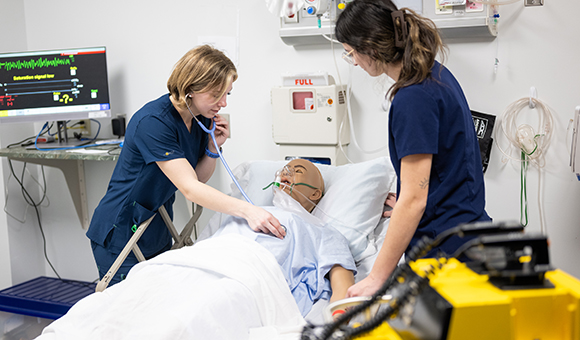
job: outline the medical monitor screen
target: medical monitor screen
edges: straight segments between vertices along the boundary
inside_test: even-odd
[[[110,107],[106,61],[106,47],[89,48],[12,53],[0,53],[0,123],[19,122],[46,121],[110,117]]]

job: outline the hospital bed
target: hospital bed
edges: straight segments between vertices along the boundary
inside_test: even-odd
[[[236,235],[210,238],[218,229],[223,216],[215,213],[194,246],[170,251],[134,266],[125,281],[89,296],[76,303],[67,314],[46,328],[38,339],[144,338],[151,339],[161,338],[252,339],[299,339],[302,328],[308,322],[323,322],[323,311],[329,302],[319,300],[305,317],[300,314],[279,266],[272,255],[257,243]],[[318,165],[325,179],[326,193],[312,214],[329,223],[346,237],[357,266],[356,282],[365,277],[371,269],[387,229],[389,220],[381,217],[385,199],[395,177],[389,158],[384,157],[365,162],[340,166]],[[282,161],[255,161],[242,164],[233,171],[240,184],[256,205],[266,206],[272,204],[272,190],[261,190],[274,179],[274,173],[288,162]],[[231,196],[241,197],[237,188],[233,186]]]

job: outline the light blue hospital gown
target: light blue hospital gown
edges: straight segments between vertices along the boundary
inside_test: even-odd
[[[307,223],[300,216],[272,206],[264,208],[275,216],[287,230],[286,237],[282,240],[271,235],[252,231],[244,219],[228,216],[222,222],[220,228],[213,237],[229,233],[240,234],[258,242],[272,253],[281,267],[292,294],[303,316],[307,315],[314,303],[320,299],[329,299],[332,293],[329,280],[325,277],[334,265],[339,265],[356,273],[356,267],[346,239],[340,232],[329,226],[318,226]]]

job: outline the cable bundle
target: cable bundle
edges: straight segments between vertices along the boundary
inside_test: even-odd
[[[520,161],[531,161],[540,168],[545,166],[545,161],[544,156],[548,148],[551,141],[553,130],[553,116],[548,106],[536,98],[531,97],[529,98],[522,98],[509,105],[504,112],[501,118],[501,129],[506,138],[510,141],[510,145],[524,152],[526,156],[525,160],[521,160],[521,157],[515,158],[506,153],[498,144],[498,147],[503,154],[512,160]],[[525,107],[535,108],[539,116],[539,130],[535,131],[527,124],[517,125],[517,119],[521,112]]]
[[[541,202],[541,192],[542,168],[546,165],[545,155],[550,144],[554,127],[552,114],[548,106],[544,103],[536,98],[533,93],[529,98],[522,98],[513,103],[508,106],[501,117],[501,131],[510,143],[510,147],[514,147],[520,153],[517,158],[512,156],[501,148],[497,138],[495,138],[497,147],[508,159],[521,163],[521,170],[520,174],[521,178],[520,205],[521,212],[520,221],[525,227],[528,223],[527,208],[527,171],[529,162],[537,166],[539,173],[539,178],[538,203],[540,218],[540,224],[541,232],[545,234],[542,205]],[[539,127],[538,131],[534,130],[530,125],[526,124],[517,125],[517,119],[521,111],[527,107],[537,110],[539,117]],[[536,92],[533,87],[531,92]]]

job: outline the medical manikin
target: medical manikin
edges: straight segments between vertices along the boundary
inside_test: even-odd
[[[222,221],[220,228],[213,237],[231,233],[241,234],[256,241],[272,253],[281,267],[287,282],[302,314],[306,316],[314,303],[320,299],[328,299],[332,302],[344,298],[347,290],[354,282],[355,263],[349,250],[347,240],[336,230],[310,214],[324,194],[324,181],[318,168],[308,160],[296,159],[291,161],[281,170],[277,172],[275,181],[268,186],[274,188],[274,206],[262,207],[275,216],[286,229],[286,238],[279,239],[271,235],[252,231],[243,219],[229,216]]]

